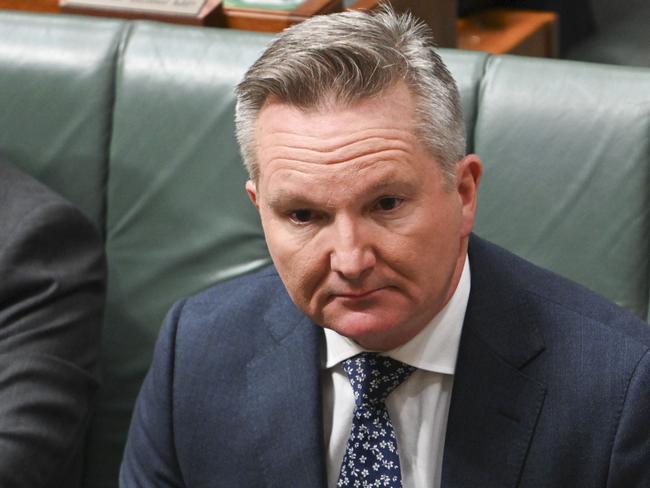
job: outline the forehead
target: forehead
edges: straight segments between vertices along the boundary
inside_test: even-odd
[[[267,100],[257,116],[256,134],[258,139],[271,134],[290,133],[321,138],[337,135],[363,128],[399,128],[413,133],[415,114],[414,98],[404,82],[399,82],[374,96],[361,99],[351,103],[337,102],[333,96],[324,95],[323,99],[312,107],[304,109],[272,97]]]
[[[326,175],[335,180],[371,173],[378,167],[382,173],[396,174],[408,169],[412,172],[420,160],[431,159],[416,137],[414,130],[414,100],[405,84],[399,84],[375,97],[361,100],[351,105],[327,104],[308,110],[303,110],[294,106],[271,100],[260,111],[256,128],[257,156],[260,172],[260,185],[272,180],[277,183],[278,175],[282,175],[283,181],[288,178],[299,179],[317,175]]]
[[[406,87],[398,87],[377,97],[364,100],[350,106],[330,105],[307,111],[277,102],[267,104],[260,113],[257,130],[257,156],[260,172],[256,187],[263,200],[273,206],[281,206],[288,201],[293,205],[316,202],[325,206],[338,206],[375,197],[381,193],[411,195],[418,194],[433,183],[432,178],[438,178],[439,167],[426,148],[421,145],[413,130],[413,101]]]

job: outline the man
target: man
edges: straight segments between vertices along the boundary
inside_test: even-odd
[[[245,188],[259,212],[274,266],[180,302],[169,313],[135,410],[120,477],[122,486],[247,486],[563,487],[650,486],[650,353],[650,332],[645,323],[595,295],[471,235],[481,170],[479,157],[467,155],[456,87],[421,25],[385,8],[374,14],[348,13],[313,18],[281,34],[248,72],[238,88],[237,133],[250,178]]]
[[[101,240],[95,228],[79,211],[61,197],[5,161],[0,159],[0,485],[4,488],[65,488],[81,486],[81,462],[93,397],[98,384],[96,366],[99,347],[101,318],[105,289],[105,262]]]

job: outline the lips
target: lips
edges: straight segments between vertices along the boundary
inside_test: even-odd
[[[352,292],[336,293],[331,294],[335,297],[354,300],[359,299],[367,298],[380,291],[384,289],[384,287],[379,288],[371,289],[372,290],[360,292],[356,291]]]

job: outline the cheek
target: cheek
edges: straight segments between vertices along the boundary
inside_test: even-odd
[[[459,217],[455,218],[457,214],[433,211],[429,208],[421,212],[413,212],[413,225],[409,226],[408,231],[385,236],[380,242],[379,249],[382,260],[401,275],[407,278],[407,282],[413,287],[413,292],[419,295],[434,292],[436,288],[445,282],[448,275],[455,267],[460,249],[461,235],[461,221]],[[453,208],[448,210],[453,213]]]
[[[376,245],[387,261],[392,262],[401,267],[417,269],[423,261],[429,260],[442,251],[444,247],[447,247],[453,234],[458,232],[450,226],[451,221],[432,214],[431,209],[419,209],[409,216],[408,222],[394,229],[381,229],[376,234]]]
[[[323,289],[323,284],[327,279],[329,267],[324,265],[322,260],[315,259],[314,254],[303,251],[294,253],[282,263],[282,269],[276,264],[283,282],[293,302],[309,317],[318,322],[321,316],[322,300],[322,293],[318,293]]]
[[[327,271],[325,260],[312,241],[301,236],[297,236],[287,230],[285,226],[276,220],[268,219],[262,216],[263,227],[268,248],[274,264],[292,299],[297,305],[305,311],[312,297]]]

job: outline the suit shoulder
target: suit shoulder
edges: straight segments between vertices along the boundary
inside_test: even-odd
[[[278,287],[284,288],[274,265],[267,265],[260,269],[216,284],[205,290],[189,298],[186,303],[186,308],[196,309],[198,311],[204,311],[211,314],[220,309],[238,308],[246,305],[247,309],[267,300],[276,292]]]
[[[183,335],[201,334],[208,330],[231,330],[238,335],[245,335],[250,333],[260,321],[266,311],[278,300],[289,303],[289,299],[283,284],[274,267],[269,265],[251,273],[221,282],[182,301],[182,308],[178,312],[178,320],[182,330],[178,331]],[[242,323],[251,324],[245,328],[240,327]]]
[[[56,204],[71,206],[64,198],[30,175],[22,171],[5,160],[0,159],[0,186],[2,190],[0,196],[4,204],[0,208],[8,214],[10,211],[27,210],[39,205]]]
[[[521,310],[525,310],[524,314],[544,318],[544,323],[566,328],[574,324],[590,323],[590,327],[586,328],[599,334],[620,336],[637,343],[643,351],[650,347],[650,328],[648,324],[632,313],[593,291],[553,272],[540,267],[496,245],[473,236],[470,257],[472,268],[472,287],[491,287],[491,292],[502,296],[510,292],[518,303],[511,305]]]
[[[70,236],[77,240],[87,239],[95,245],[101,248],[101,239],[99,231],[91,221],[78,209],[63,197],[34,178],[18,169],[6,161],[0,160],[0,246],[20,238],[24,235],[32,235],[34,230],[43,228],[43,232],[56,237],[63,238]],[[45,232],[53,228],[56,232]]]
[[[258,271],[216,285],[196,295],[180,301],[172,308],[163,327],[162,335],[173,350],[178,374],[183,376],[193,371],[216,370],[239,368],[260,352],[272,347],[299,327],[305,317],[291,301],[279,276],[271,265]]]

